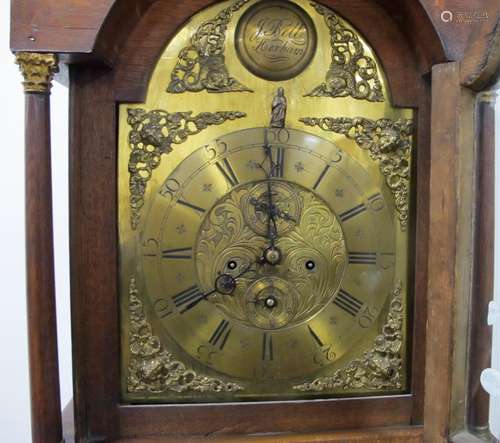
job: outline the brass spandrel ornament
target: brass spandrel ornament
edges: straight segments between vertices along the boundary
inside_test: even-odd
[[[351,389],[362,390],[378,390],[382,389],[395,390],[400,390],[403,385],[402,362],[402,338],[404,321],[403,312],[402,287],[399,282],[393,290],[386,322],[383,326],[381,334],[376,337],[373,348],[365,352],[362,358],[352,360],[346,367],[339,369],[331,376],[321,377],[310,382],[295,386],[294,389],[301,391],[313,391],[320,392],[340,388],[347,390]]]
[[[122,330],[122,400],[126,403],[180,403],[294,400],[402,393],[408,389],[407,339],[409,243],[410,206],[413,111],[375,100],[374,91],[387,92],[383,71],[367,80],[372,92],[363,100],[348,92],[330,95],[340,105],[332,108],[333,100],[304,98],[313,85],[324,83],[323,55],[333,52],[324,15],[309,1],[218,2],[194,16],[168,44],[152,75],[145,103],[120,105],[119,146],[120,282],[132,292],[121,294]],[[179,69],[179,53],[197,39],[205,45],[205,29],[223,36],[222,53],[226,73],[252,90],[252,94],[209,94],[202,82],[208,71],[193,63],[195,94],[165,94],[165,77]],[[241,43],[251,34],[267,49],[272,38],[279,37],[272,47],[296,50],[300,41],[309,46],[315,30],[314,52],[299,52],[268,72],[262,57],[252,67],[242,59]],[[359,42],[365,56],[376,62],[373,50],[348,23],[338,19],[353,51]],[[293,60],[308,60],[300,70],[290,71]],[[287,11],[287,23],[276,12],[280,7]],[[324,120],[303,116],[330,115]],[[281,81],[268,80],[277,74]]]
[[[331,55],[331,64],[324,82],[305,95],[315,97],[329,97],[333,98],[350,96],[356,99],[365,100],[376,102],[384,101],[380,78],[376,62],[365,50],[362,42],[357,34],[345,26],[340,18],[331,10],[315,2],[310,2],[317,13],[323,16],[330,33]]]
[[[169,390],[180,393],[188,391],[201,392],[231,392],[243,390],[244,388],[234,383],[226,383],[218,379],[197,374],[194,370],[187,367],[181,362],[174,359],[173,355],[164,348],[158,337],[153,334],[152,327],[146,318],[140,298],[135,279],[131,279],[129,289],[130,349],[130,359],[128,371],[127,388],[128,392],[151,393],[161,393]]]
[[[202,131],[211,125],[220,125],[227,121],[245,117],[244,113],[235,111],[227,112],[203,113],[193,116],[191,112],[181,112],[171,113],[161,110],[148,111],[138,108],[128,110],[128,123],[132,128],[128,136],[131,149],[129,161],[130,186],[131,224],[134,230],[140,222],[140,211],[144,204],[144,200],[147,184],[151,178],[153,171],[160,166],[162,154],[169,154],[172,150],[172,144],[183,144],[189,137]]]
[[[382,173],[386,178],[387,185],[393,194],[401,225],[403,230],[407,229],[409,208],[409,197],[410,161],[412,141],[413,124],[412,120],[399,119],[395,121],[384,118],[376,121],[360,117],[356,118],[307,118],[299,119],[304,124],[310,126],[317,126],[325,131],[330,131],[342,134],[351,139],[355,140],[359,147],[369,152],[371,158],[378,163]]]
[[[252,91],[230,75],[225,59],[225,47],[227,26],[235,13],[250,0],[237,0],[230,6],[222,10],[212,19],[201,24],[192,37],[189,44],[180,51],[177,64],[171,74],[171,80],[166,91],[172,93],[195,92],[205,91],[214,93],[237,92],[250,92]]]

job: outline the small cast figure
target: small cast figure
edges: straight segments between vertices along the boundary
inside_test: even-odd
[[[285,124],[287,105],[287,101],[282,87],[278,87],[277,93],[273,99],[272,104],[272,108],[270,126],[272,128],[284,128]]]

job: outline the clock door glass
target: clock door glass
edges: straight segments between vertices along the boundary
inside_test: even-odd
[[[145,104],[120,104],[119,168],[122,342],[122,397],[127,402],[199,402],[319,398],[402,393],[408,389],[407,335],[409,215],[412,111],[390,106],[385,78],[375,55],[363,38],[335,12],[314,3],[281,1],[263,2],[223,2],[199,12],[168,44],[153,73]],[[344,29],[351,40],[344,47],[327,36]],[[331,69],[325,69],[324,59],[331,56]],[[354,61],[364,62],[353,71]],[[290,69],[298,60],[301,69]]]

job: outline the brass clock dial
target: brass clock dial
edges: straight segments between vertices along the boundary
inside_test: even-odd
[[[142,263],[148,293],[161,318],[161,325],[182,349],[193,358],[226,375],[252,380],[266,369],[266,374],[271,380],[303,377],[338,359],[358,341],[377,318],[391,292],[394,272],[391,260],[395,253],[394,226],[382,191],[358,162],[328,141],[301,131],[286,129],[253,128],[228,134],[196,150],[178,165],[160,187],[145,223]],[[230,279],[228,291],[218,286],[219,278]]]
[[[146,103],[120,106],[120,218],[123,399],[132,402],[193,402],[296,399],[335,396],[399,393],[406,390],[408,259],[412,110],[396,109],[384,100],[387,90],[376,57],[356,31],[333,12],[313,2],[276,0],[265,2],[240,0],[212,6],[201,12],[169,43],[155,70]],[[261,51],[282,47],[279,57]],[[324,58],[331,55],[331,68],[325,71]],[[346,41],[333,39],[340,32]],[[286,20],[277,13],[287,11]]]

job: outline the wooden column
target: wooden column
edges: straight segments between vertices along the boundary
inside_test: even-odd
[[[53,247],[50,123],[50,91],[52,79],[58,68],[57,57],[53,54],[46,54],[21,52],[16,54],[16,61],[24,77],[25,105],[25,171],[27,283],[27,300],[31,396],[32,443],[60,443],[62,439],[61,413],[58,362]]]
[[[465,420],[466,412],[464,403],[467,375],[467,351],[468,327],[474,243],[473,217],[474,213],[474,123],[473,114],[475,99],[473,92],[460,86],[459,64],[455,62],[433,66],[432,74],[432,102],[430,188],[429,208],[430,212],[430,226],[428,268],[428,309],[427,326],[424,431],[426,443],[444,443],[450,441],[462,442],[468,439],[454,437],[465,430]]]
[[[494,252],[494,207],[495,181],[494,177],[495,159],[495,92],[479,94],[477,108],[477,133],[478,149],[477,168],[478,172],[475,240],[478,260],[475,265],[471,306],[471,329],[469,361],[468,400],[468,423],[470,430],[479,435],[488,436],[489,404],[489,396],[480,385],[480,376],[483,370],[489,367],[491,362],[492,328],[487,325],[488,306],[493,296]]]
[[[456,173],[457,151],[456,128],[457,122],[456,111],[459,107],[458,87],[459,83],[457,62],[433,66],[432,79],[433,85],[432,104],[430,197],[430,232],[428,265],[429,269],[428,290],[428,308],[426,358],[426,380],[424,441],[430,443],[443,443],[448,441],[451,392],[452,342],[454,294],[455,290],[456,222],[457,218],[457,182]]]

